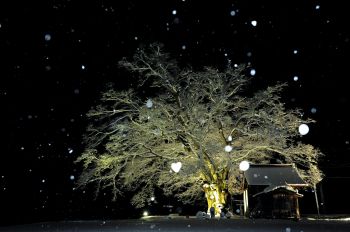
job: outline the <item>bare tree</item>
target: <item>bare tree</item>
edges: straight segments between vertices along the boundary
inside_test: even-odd
[[[175,196],[186,204],[202,198],[204,191],[209,208],[213,206],[218,209],[226,204],[227,195],[240,193],[239,164],[243,159],[253,163],[266,164],[277,158],[282,163],[294,163],[305,181],[313,185],[322,179],[322,174],[318,167],[318,160],[322,153],[311,145],[301,143],[298,128],[301,123],[312,123],[312,119],[302,119],[300,111],[286,109],[279,96],[285,84],[278,84],[253,93],[249,91],[249,79],[244,74],[247,68],[243,66],[234,69],[228,68],[223,71],[205,67],[202,71],[194,71],[190,69],[180,69],[175,61],[171,60],[160,45],[154,44],[147,48],[138,50],[131,61],[124,59],[119,64],[139,76],[139,87],[125,91],[116,91],[111,89],[102,94],[101,104],[88,112],[91,121],[86,138],[86,151],[76,160],[83,163],[84,169],[79,180],[79,186],[85,186],[94,182],[97,192],[102,188],[111,187],[115,199],[123,192],[133,193],[132,203],[137,207],[143,207],[154,193],[155,188],[161,188],[165,194]],[[181,162],[182,168],[178,173],[171,170],[171,164]],[[148,98],[138,94],[144,88],[151,89],[151,94]]]

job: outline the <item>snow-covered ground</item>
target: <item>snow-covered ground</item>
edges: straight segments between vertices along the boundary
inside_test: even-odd
[[[100,220],[90,221],[83,220],[81,221],[70,221],[48,222],[14,226],[0,227],[1,232],[49,232],[93,232],[97,231],[101,232],[118,231],[170,231],[174,232],[183,231],[189,232],[194,231],[208,231],[243,232],[247,231],[270,232],[344,232],[350,232],[350,217],[336,218],[323,218],[319,219],[311,218],[303,218],[299,221],[286,220],[250,219],[197,219],[193,217],[188,218],[179,216],[172,217],[149,217],[141,219],[98,221]]]
[[[337,215],[321,215],[320,217],[316,216],[313,216],[305,217],[305,220],[316,220],[321,221],[319,220],[323,221],[321,220],[328,221],[350,221],[350,214],[348,215],[341,214]]]

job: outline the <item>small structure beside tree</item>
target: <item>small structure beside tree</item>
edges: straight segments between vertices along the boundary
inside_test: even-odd
[[[309,186],[301,177],[293,164],[264,164],[260,165],[256,164],[251,164],[249,169],[243,173],[244,179],[243,185],[244,191],[243,195],[244,197],[244,207],[246,215],[252,217],[283,218],[290,218],[299,219],[300,217],[299,204],[298,199],[304,196],[298,192],[302,188]]]

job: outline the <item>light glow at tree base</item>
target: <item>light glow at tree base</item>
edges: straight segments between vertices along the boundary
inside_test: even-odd
[[[215,184],[204,184],[203,187],[205,194],[208,206],[207,213],[210,214],[210,211],[211,207],[214,207],[215,211],[215,215],[219,215],[226,204],[226,199],[227,195],[226,191],[223,190]]]

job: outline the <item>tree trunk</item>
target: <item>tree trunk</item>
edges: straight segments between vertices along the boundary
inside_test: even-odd
[[[220,215],[220,214],[222,210],[225,206],[226,204],[227,192],[222,189],[216,184],[204,184],[203,187],[207,201],[208,207],[207,213],[210,214],[210,208],[213,207],[214,207],[215,211],[215,215]]]

